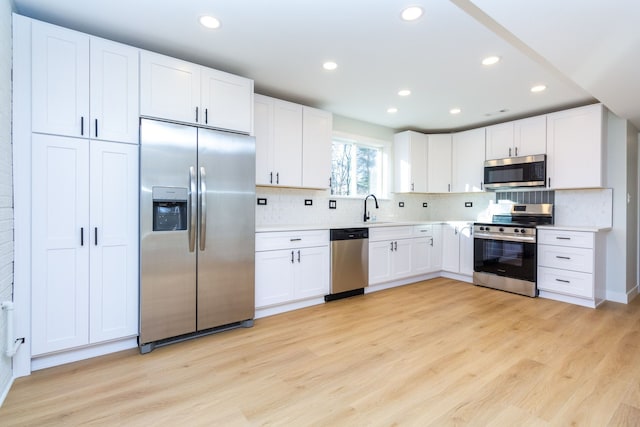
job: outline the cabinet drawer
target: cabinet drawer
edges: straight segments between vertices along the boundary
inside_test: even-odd
[[[318,246],[328,245],[329,241],[329,230],[307,230],[305,231],[267,232],[260,232],[256,233],[256,251],[261,251],[296,248]]]
[[[591,273],[593,272],[593,249],[561,247],[563,246],[538,245],[538,265],[548,267]]]
[[[373,227],[369,229],[369,241],[376,241],[389,240],[409,238],[413,237],[413,226],[390,226],[388,227],[385,226],[381,227]]]
[[[413,236],[415,237],[419,237],[432,236],[433,234],[433,226],[429,224],[430,225],[417,225],[413,227]]]
[[[562,270],[544,267],[538,267],[537,285],[540,290],[544,290],[554,292],[588,298],[593,298],[594,294],[593,287],[593,275],[586,273]]]
[[[571,231],[553,230],[548,230],[544,229],[542,230],[538,230],[538,243],[561,246],[585,248],[594,248],[594,234],[590,232]]]

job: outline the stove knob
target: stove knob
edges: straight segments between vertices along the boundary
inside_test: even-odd
[[[504,232],[504,228],[500,227],[502,228],[499,228],[500,233],[501,232]]]
[[[527,232],[527,230],[525,229],[521,229],[521,233],[523,233],[523,234]]]
[[[516,233],[520,232],[520,230],[516,228],[515,230],[514,228],[514,233]]]
[[[482,226],[480,226],[479,229],[480,231],[484,231],[486,229]]]

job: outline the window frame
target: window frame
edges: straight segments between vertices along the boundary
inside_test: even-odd
[[[332,134],[331,143],[333,147],[334,141],[340,141],[349,142],[363,147],[379,149],[382,157],[380,162],[381,166],[380,176],[381,184],[381,194],[374,193],[378,199],[390,199],[391,178],[392,174],[391,165],[392,142],[385,140],[370,137],[346,132],[334,131]],[[362,199],[365,195],[343,195],[331,194],[331,188],[328,189],[331,198]],[[333,166],[333,161],[331,167]]]

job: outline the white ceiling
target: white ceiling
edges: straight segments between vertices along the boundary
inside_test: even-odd
[[[633,0],[448,0],[270,0],[13,0],[18,13],[74,29],[184,59],[254,79],[256,92],[325,109],[340,115],[402,130],[440,131],[466,128],[599,101],[640,128],[640,15],[640,2]],[[422,5],[426,14],[416,22],[404,22],[398,17],[406,5]],[[206,14],[217,16],[223,27],[209,31],[198,24],[199,17]],[[490,68],[479,63],[487,55],[499,55],[503,60]],[[321,66],[326,59],[338,62],[338,70],[327,72]],[[544,93],[530,93],[530,87],[541,82],[549,87]],[[399,97],[396,92],[406,87],[413,92],[409,97]],[[459,106],[463,112],[452,117],[448,110]],[[394,115],[385,111],[392,106],[399,108]]]

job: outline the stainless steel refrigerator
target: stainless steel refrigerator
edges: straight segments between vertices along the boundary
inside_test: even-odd
[[[254,317],[255,201],[255,139],[248,136],[147,119],[141,119],[140,170],[140,260],[141,264],[139,345],[142,353],[150,352],[155,346],[237,326],[252,326]]]

